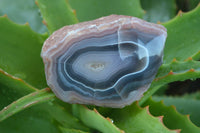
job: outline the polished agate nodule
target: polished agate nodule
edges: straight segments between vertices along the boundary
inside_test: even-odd
[[[41,55],[44,60],[47,83],[56,95],[58,97],[64,101],[70,103],[91,104],[100,106],[115,107],[123,107],[130,104],[134,101],[139,100],[143,94],[149,87],[156,74],[159,67],[162,63],[163,51],[165,41],[167,36],[166,29],[161,25],[149,23],[134,17],[118,15],[110,15],[112,16],[103,17],[96,20],[81,23],[69,26],[66,26],[56,31],[45,41]]]

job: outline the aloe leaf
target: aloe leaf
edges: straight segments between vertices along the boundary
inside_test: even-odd
[[[157,133],[155,132],[163,133],[174,132],[178,132],[178,130],[170,130],[166,128],[162,122],[162,117],[155,117],[150,114],[149,111],[148,107],[142,108],[137,105],[139,104],[135,102],[130,106],[126,106],[125,108],[121,109],[113,109],[111,115],[109,116],[113,119],[114,123],[115,124],[120,128],[124,130],[127,133],[136,133],[140,132],[147,133]]]
[[[28,108],[16,114],[1,122],[0,123],[0,132],[5,133],[59,133],[58,125],[55,124],[53,119],[51,118],[53,117],[48,114],[48,107],[53,105],[50,105],[46,103],[42,104]]]
[[[1,69],[0,70],[0,110],[4,107],[6,106],[12,102],[23,96],[28,94],[37,90],[37,89],[33,87],[28,84],[23,80],[19,78],[13,76],[9,74]]]
[[[12,22],[5,16],[4,17],[0,17],[0,49],[0,68],[8,73],[13,76],[16,77],[20,78],[31,85],[37,88],[42,88],[46,87],[46,83],[45,79],[43,63],[41,58],[40,55],[42,44],[47,37],[47,35],[43,35],[33,32],[29,26],[27,25],[19,25]]]
[[[200,15],[200,6],[198,6],[193,10],[191,11],[186,13],[180,12],[178,14],[175,18],[163,24],[167,29],[168,35],[164,51],[164,63],[168,63],[172,61],[175,57],[178,60],[182,61],[188,58],[189,57],[191,57],[200,51],[200,37],[199,39],[200,32],[200,28],[199,24],[200,20],[199,13]]]
[[[78,21],[75,15],[75,14],[71,8],[66,0],[50,0],[52,1],[46,0],[36,0],[36,2],[39,7],[44,20],[43,22],[46,24],[49,31],[51,33],[56,30],[66,25],[69,25],[77,23]]]
[[[174,60],[169,64],[164,64],[160,67],[156,77],[152,83],[150,88],[148,90],[144,95],[140,101],[140,105],[142,105],[145,101],[146,100],[151,96],[162,86],[168,83],[176,81],[183,81],[188,79],[192,79],[193,80],[197,78],[200,78],[200,63],[199,61],[195,61],[190,58],[186,61],[180,61]]]
[[[60,105],[57,100],[53,102],[52,106],[49,106],[48,109],[49,114],[51,115],[54,120],[55,121],[59,124],[58,125],[62,127],[63,128],[67,129],[80,130],[86,132],[84,131],[89,131],[89,128],[82,124],[82,122],[71,114],[71,104],[64,103],[63,105]]]
[[[87,107],[81,105],[75,104],[73,106],[73,114],[78,118],[86,125],[91,128],[96,129],[104,133],[123,133],[123,131],[119,129],[112,123],[111,119],[107,118],[105,118],[99,114],[97,110],[95,108],[93,111],[88,109]]]
[[[149,106],[149,110],[152,115],[157,116],[163,115],[163,121],[166,126],[171,129],[177,129],[177,128],[181,129],[181,132],[184,133],[192,132],[197,133],[195,132],[200,132],[200,128],[196,126],[192,123],[187,115],[182,115],[176,111],[175,107],[174,106],[170,106],[168,107],[163,104],[163,102],[155,102],[151,99],[149,99],[145,104],[144,106],[147,105]]]
[[[6,14],[10,19],[16,23],[20,24],[24,24],[28,22],[33,30],[37,32],[42,33],[46,32],[47,30],[46,26],[42,23],[42,18],[39,13],[38,8],[35,3],[35,0],[19,0],[15,1],[11,0],[1,0],[0,3],[0,16],[2,16]]]
[[[176,107],[176,108],[179,112],[188,116],[189,118],[190,116],[191,121],[195,124],[200,127],[200,113],[199,115],[200,109],[200,101],[195,99],[182,97],[174,97],[158,96],[153,96],[153,99],[157,101],[161,100],[162,99],[167,106],[168,106],[172,105]],[[199,98],[200,95],[198,94],[200,93],[196,94],[197,97],[197,94]],[[200,128],[198,130],[200,133]],[[195,127],[194,129],[196,129]]]
[[[150,22],[155,22],[153,23],[160,22],[165,22],[169,20],[175,16],[176,14],[176,7],[175,0],[160,0],[162,1],[154,0],[141,0],[141,4],[143,8],[145,11],[144,19]]]
[[[103,16],[107,16],[112,14],[125,15],[133,16],[141,18],[144,14],[144,12],[141,7],[140,2],[139,0],[122,0],[124,1],[118,0],[83,0],[69,0],[69,2],[72,7],[72,8],[76,10],[77,18],[78,16],[79,21],[87,21],[99,18]]]
[[[31,106],[42,102],[49,101],[51,99],[55,98],[55,95],[51,92],[47,92],[51,89],[48,88],[46,89],[45,89],[38,91],[35,92],[21,98],[9,105],[2,110],[0,112],[0,122],[14,114],[26,108]]]

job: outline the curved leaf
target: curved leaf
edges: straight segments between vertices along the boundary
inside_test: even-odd
[[[38,8],[35,3],[35,0],[19,0],[15,1],[11,0],[1,0],[0,3],[0,16],[5,15],[5,14],[13,21],[19,24],[24,24],[28,22],[33,30],[37,32],[42,33],[46,32],[47,30],[46,26],[42,23],[42,18],[39,13]]]
[[[144,108],[140,108],[136,102],[129,106],[128,106],[122,109],[113,109],[110,117],[113,119],[114,123],[115,124],[120,128],[124,130],[127,133],[136,133],[140,132],[145,133],[157,133],[155,132],[163,133],[174,132],[178,132],[178,130],[170,130],[166,128],[162,122],[162,117],[155,117],[150,114],[149,111],[148,107]]]
[[[46,89],[45,89],[38,91],[35,92],[21,98],[11,104],[3,109],[3,110],[0,111],[0,121],[2,121],[7,118],[20,111],[26,108],[31,106],[42,102],[49,101],[51,99],[55,98],[55,95],[51,92],[47,92],[51,89],[48,88]]]
[[[56,30],[66,25],[74,24],[78,22],[77,18],[76,18],[75,14],[66,1],[67,0],[36,0],[36,2],[39,7],[44,20],[43,22],[46,24],[49,31],[51,33]]]
[[[87,21],[99,18],[103,16],[107,16],[112,14],[125,15],[133,16],[141,18],[144,14],[144,12],[141,7],[140,2],[139,0],[100,0],[69,0],[69,2],[73,9],[75,9],[78,18],[81,22],[83,21]]]
[[[47,36],[48,35],[43,35],[33,32],[29,26],[27,25],[19,25],[12,22],[5,16],[4,17],[0,17],[0,49],[0,68],[7,72],[8,73],[16,77],[20,78],[31,85],[37,88],[42,88],[46,87],[46,82],[44,72],[44,68],[42,60],[40,56],[41,48],[43,43]]]
[[[157,101],[161,100],[165,101],[164,102],[167,106],[174,105],[179,112],[183,114],[187,114],[185,115],[190,116],[191,121],[195,124],[200,127],[200,113],[199,115],[200,109],[200,101],[198,100],[193,99],[191,98],[187,98],[187,99],[183,97],[171,97],[161,96],[163,97],[159,96],[153,96],[153,99]],[[186,127],[191,125],[191,124],[186,123],[188,124],[185,125]],[[200,129],[199,127],[197,131],[199,131],[200,133]],[[194,129],[197,129],[195,126]],[[199,94],[198,92],[198,96],[200,96]],[[184,125],[184,124],[185,123],[181,124]],[[192,128],[194,126],[190,127]],[[169,116],[171,116],[170,114]]]
[[[200,5],[195,8],[195,9],[191,11],[186,13],[180,12],[178,14],[175,18],[166,23],[162,24],[167,28],[168,35],[164,51],[165,56],[164,57],[164,63],[168,63],[172,61],[175,57],[178,60],[182,61],[188,58],[189,57],[191,57],[200,51],[200,37],[199,39],[200,31],[200,24],[199,26],[200,18],[199,16],[200,12]]]
[[[86,125],[91,128],[97,129],[98,130],[104,133],[123,133],[123,131],[117,128],[108,117],[107,119],[102,116],[98,113],[96,109],[92,110],[94,111],[88,109],[87,107],[81,105],[75,104],[73,106],[73,114],[78,118]]]

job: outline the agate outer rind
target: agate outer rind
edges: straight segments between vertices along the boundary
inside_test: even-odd
[[[167,35],[166,29],[161,25],[150,23],[134,17],[119,15],[113,15],[104,17],[94,20],[64,27],[54,32],[45,42],[43,46],[41,55],[45,66],[45,71],[47,83],[58,98],[66,102],[72,103],[87,104],[117,108],[121,108],[141,98],[143,94],[149,87],[156,74],[158,69],[162,63],[164,45]],[[88,68],[81,65],[88,61],[94,61],[98,63],[92,64],[89,63],[90,70],[94,64],[94,69],[95,73],[89,73],[83,69]],[[96,73],[105,69],[107,67],[110,71],[104,71],[107,75],[100,73],[98,77]],[[117,69],[118,66],[122,68]],[[112,65],[106,65],[110,63]],[[113,72],[111,73],[111,67]]]

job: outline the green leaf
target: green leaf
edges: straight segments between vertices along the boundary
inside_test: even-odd
[[[73,106],[73,114],[78,118],[86,125],[91,128],[96,129],[104,133],[122,133],[123,131],[117,128],[112,122],[108,117],[107,119],[102,116],[98,113],[96,109],[92,110],[94,111],[88,109],[87,107],[81,105],[75,104]]]
[[[156,77],[152,83],[150,88],[148,90],[144,95],[140,101],[140,105],[141,105],[151,96],[162,86],[168,83],[176,81],[183,81],[188,79],[192,79],[193,80],[197,78],[200,78],[200,62],[189,59],[189,60],[182,62],[184,61],[179,61],[175,60],[173,61],[169,64],[164,64],[160,67]]]
[[[173,19],[168,22],[163,24],[167,29],[168,35],[164,51],[164,63],[168,63],[172,61],[175,57],[178,60],[182,61],[188,58],[189,57],[191,57],[200,51],[200,36],[199,38],[200,32],[200,24],[199,26],[200,18],[199,16],[200,12],[200,6],[197,6],[195,9],[189,12],[185,13],[179,12],[177,16]]]
[[[142,18],[144,12],[141,7],[140,2],[139,0],[100,0],[69,0],[69,2],[73,9],[75,9],[78,18],[81,22],[83,21],[87,21],[99,18],[103,16],[107,16],[112,14],[125,15],[133,16],[137,17]]]
[[[71,115],[69,112],[70,109],[71,111],[71,106],[67,104],[64,105],[67,106],[67,105],[70,107],[65,108],[60,106],[59,103],[60,102],[54,101],[56,102],[52,102],[50,101],[55,100],[55,96],[52,92],[51,93],[49,88],[48,88],[34,92],[19,99],[6,107],[2,110],[0,112],[0,122],[4,120],[10,118],[8,117],[12,118],[14,114],[30,107],[34,105],[48,101],[50,103],[42,104],[46,107],[43,107],[39,110],[47,113],[48,117],[52,119],[55,123],[54,125],[57,125],[62,126],[66,128],[75,128],[73,129],[88,131],[89,129],[79,122],[79,120]]]
[[[23,80],[33,86],[37,88],[42,88],[46,87],[46,84],[44,72],[44,68],[42,60],[40,56],[41,48],[43,43],[47,36],[48,35],[43,35],[33,32],[29,26],[27,25],[19,25],[12,22],[7,18],[5,17],[0,17],[0,49],[0,68],[15,77],[21,78]]]
[[[162,117],[155,117],[150,114],[149,111],[148,107],[144,108],[140,108],[136,102],[129,106],[124,107],[126,108],[120,109],[113,109],[111,115],[109,116],[113,119],[114,123],[115,124],[120,128],[124,130],[127,133],[140,133],[138,132],[147,133],[157,133],[157,132],[161,133],[176,132],[176,130],[173,131],[166,128],[162,122]]]
[[[163,64],[160,68],[156,77],[154,80],[153,84],[156,85],[161,85],[172,82],[177,81],[183,81],[187,79],[191,79],[193,80],[197,78],[200,78],[200,62],[198,61],[194,61],[190,59],[186,61],[183,61],[185,62],[175,60],[173,61],[169,64]]]
[[[78,21],[76,17],[74,12],[73,11],[70,7],[66,0],[36,0],[36,2],[39,7],[44,20],[45,25],[46,24],[49,31],[51,33],[60,28],[66,25],[69,25],[77,23]]]
[[[48,107],[54,105],[50,105],[46,103],[39,105],[29,108],[26,109],[1,122],[0,123],[0,132],[5,133],[59,133],[58,125],[55,124],[53,119],[51,118],[53,117],[48,114]]]
[[[153,23],[160,22],[165,22],[169,20],[175,16],[176,14],[176,7],[175,0],[158,0],[160,1],[156,0],[141,0],[141,4],[143,8],[145,11],[144,19],[150,22],[155,22]]]
[[[189,114],[188,117],[190,116],[191,121],[195,123],[196,125],[200,127],[200,113],[199,115],[200,109],[200,101],[198,100],[193,99],[191,98],[187,98],[187,99],[183,97],[171,97],[161,96],[163,97],[159,96],[153,96],[153,99],[157,101],[161,100],[165,101],[164,102],[167,106],[174,105],[180,113],[185,114]],[[198,128],[199,133],[200,132],[200,128]],[[188,124],[186,125],[185,126],[189,125],[188,126],[191,124]],[[196,127],[193,129],[197,129]],[[199,93],[198,94],[200,97]]]
[[[28,94],[37,90],[37,89],[31,86],[21,79],[13,76],[9,74],[1,69],[0,70],[0,110],[4,107],[11,103],[12,102],[23,96]]]
[[[200,128],[199,128],[196,126],[190,121],[188,116],[179,114],[174,107],[175,106],[170,106],[168,107],[163,104],[163,102],[155,102],[151,99],[150,99],[143,105],[145,106],[149,105],[149,110],[152,115],[157,116],[164,116],[163,118],[163,122],[168,128],[173,129],[181,129],[181,133],[196,133],[200,132]]]
[[[26,108],[42,102],[48,101],[55,98],[55,96],[52,92],[48,92],[49,90],[49,88],[45,89],[38,91],[35,92],[21,98],[11,104],[3,109],[3,110],[0,111],[0,122],[16,113]]]
[[[35,3],[35,0],[19,0],[15,1],[11,0],[1,0],[0,3],[0,16],[5,15],[5,14],[13,21],[19,24],[24,24],[28,22],[33,30],[37,32],[42,33],[46,32],[47,30],[46,26],[42,23],[42,19],[38,11],[38,8]]]
[[[60,126],[63,128],[67,129],[80,130],[85,131],[89,131],[89,128],[82,124],[83,123],[71,114],[71,104],[63,103],[65,104],[60,105],[58,101],[56,100],[57,101],[53,102],[52,106],[48,107],[48,111],[49,113],[52,117],[59,125]]]

